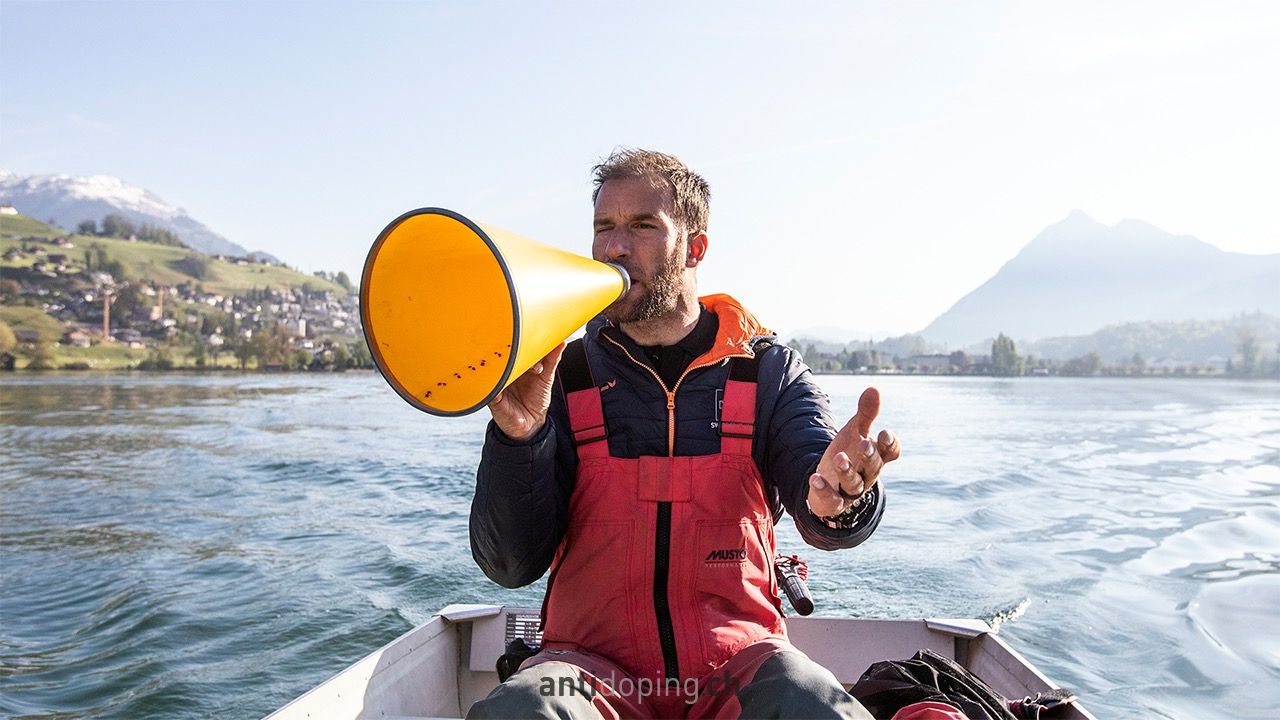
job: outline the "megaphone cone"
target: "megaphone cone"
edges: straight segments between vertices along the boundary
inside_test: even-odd
[[[477,224],[454,212],[436,207],[410,211],[393,221],[377,238],[365,262],[360,290],[361,312],[365,336],[377,367],[392,387],[412,406],[434,415],[455,416],[468,414],[485,405],[559,343],[627,291],[630,282],[624,269],[550,247],[495,227]]]

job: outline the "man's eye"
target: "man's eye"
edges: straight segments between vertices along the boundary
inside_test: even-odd
[[[648,223],[636,223],[635,227],[643,229],[652,229],[656,227],[652,224]]]

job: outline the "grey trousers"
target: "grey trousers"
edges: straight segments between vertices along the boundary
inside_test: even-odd
[[[577,651],[545,651],[527,661],[518,672],[469,710],[468,719],[551,718],[595,719],[636,718],[839,718],[869,720],[872,716],[842,688],[833,674],[784,641],[768,640],[748,646],[720,670],[699,681],[690,680],[661,687],[650,681],[631,679],[605,658]]]

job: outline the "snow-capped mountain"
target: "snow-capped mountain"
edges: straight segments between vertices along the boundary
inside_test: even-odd
[[[222,237],[188,215],[184,210],[169,203],[150,191],[127,183],[116,177],[104,175],[85,176],[53,175],[20,176],[5,170],[0,170],[0,202],[13,205],[19,212],[42,221],[51,220],[63,228],[73,229],[84,220],[99,222],[109,213],[117,213],[136,223],[153,225],[173,232],[189,246],[204,253],[237,256],[251,255],[245,248]]]

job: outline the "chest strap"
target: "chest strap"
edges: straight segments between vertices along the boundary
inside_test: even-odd
[[[721,437],[721,453],[751,456],[756,416],[756,393],[759,355],[752,357],[735,357],[730,360],[730,375],[725,387],[720,416],[719,433]]]
[[[580,459],[591,457],[608,457],[608,432],[602,406],[601,388],[594,381],[586,355],[584,344],[580,338],[567,345],[560,362],[559,373],[567,404],[571,434]],[[755,427],[758,357],[738,357],[730,359],[730,376],[724,388],[717,429],[721,437],[721,453],[750,456]]]
[[[559,372],[567,403],[571,434],[580,459],[588,457],[608,457],[607,439],[608,433],[603,414],[601,395],[592,377],[585,351],[585,344],[581,338],[568,343],[561,358]]]

